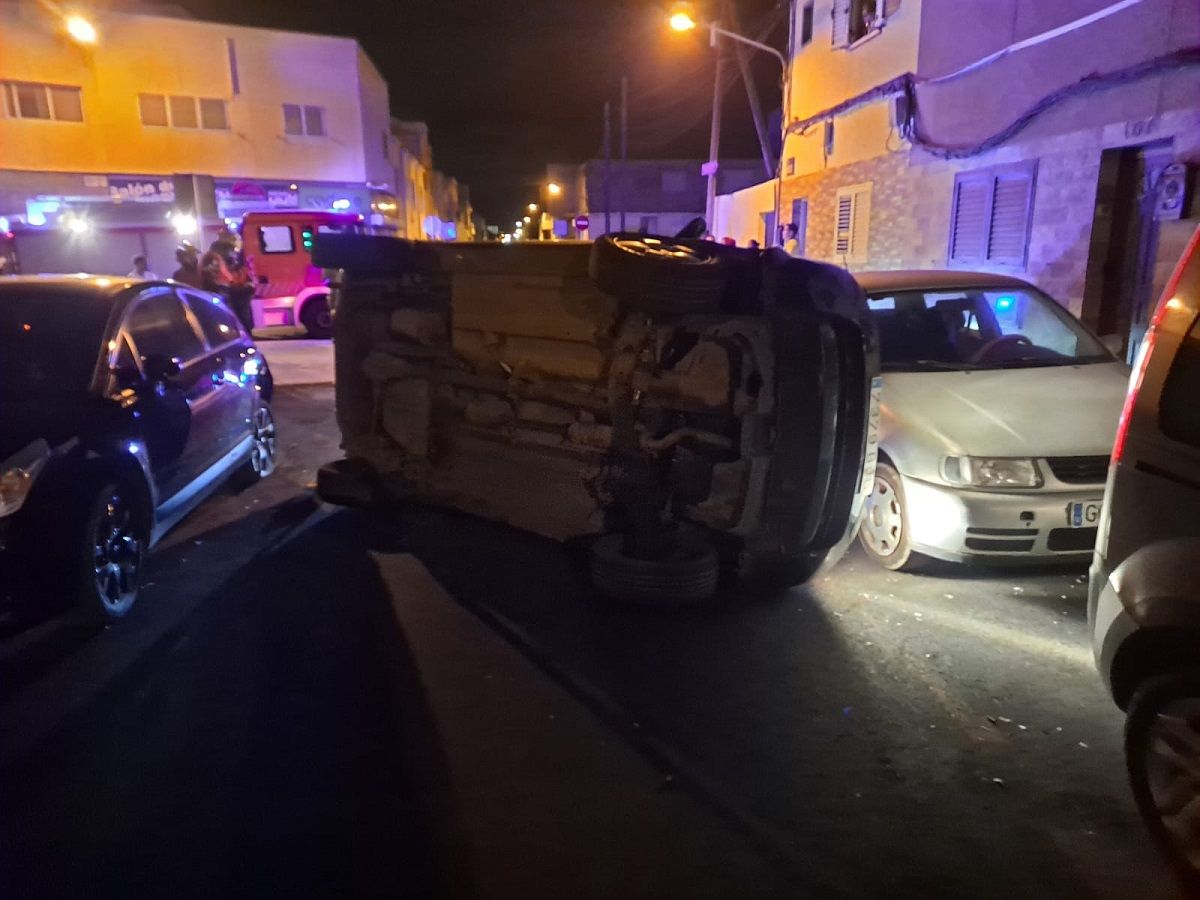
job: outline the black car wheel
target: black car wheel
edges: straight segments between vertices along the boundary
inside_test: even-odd
[[[306,330],[308,337],[316,339],[326,339],[333,336],[333,315],[326,296],[319,296],[308,300],[303,307],[301,314],[301,323]]]
[[[663,559],[645,560],[627,555],[624,535],[611,534],[600,537],[592,546],[590,571],[593,585],[597,590],[616,599],[660,606],[676,606],[708,600],[717,590],[720,567],[718,553],[712,545],[703,540],[679,540],[671,555]]]
[[[1152,835],[1191,892],[1200,891],[1200,670],[1153,678],[1136,691],[1129,705],[1125,741],[1126,760],[1132,789],[1138,808]]]
[[[80,599],[85,613],[91,618],[102,622],[113,621],[124,617],[134,605],[138,595],[143,558],[148,545],[149,535],[144,517],[129,490],[119,483],[107,483],[94,495],[85,520]]]
[[[594,242],[589,263],[591,278],[602,290],[626,302],[635,310],[653,315],[681,315],[719,310],[727,275],[725,262],[715,249],[703,246],[705,242],[685,242],[639,234],[617,233],[603,236]]]

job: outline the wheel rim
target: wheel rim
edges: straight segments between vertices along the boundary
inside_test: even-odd
[[[901,501],[893,486],[882,477],[876,476],[873,490],[866,502],[861,531],[864,540],[870,550],[880,556],[892,556],[898,549],[903,536],[904,525]]]
[[[708,258],[699,256],[694,249],[685,245],[667,242],[652,238],[624,238],[614,240],[617,247],[636,255],[669,260],[690,265],[703,265],[708,263]]]
[[[123,613],[134,601],[137,591],[142,555],[142,542],[137,533],[133,512],[120,494],[114,493],[104,500],[104,508],[97,524],[92,541],[92,557],[94,580],[98,598],[107,610],[113,613]]]
[[[1179,854],[1193,870],[1200,872],[1200,698],[1186,698],[1169,703],[1151,723],[1147,736],[1144,764],[1147,784],[1154,807],[1168,837]]]
[[[267,477],[276,469],[276,433],[272,413],[268,407],[262,406],[256,410],[253,420],[253,444],[251,454],[251,464],[254,471],[260,477]]]

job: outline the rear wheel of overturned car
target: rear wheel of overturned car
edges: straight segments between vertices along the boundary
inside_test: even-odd
[[[912,551],[906,503],[900,475],[892,466],[881,462],[877,466],[873,490],[867,499],[859,532],[860,543],[870,558],[886,569],[910,571],[918,567],[924,558]]]
[[[83,613],[91,620],[103,623],[119,620],[131,610],[138,596],[143,559],[149,542],[149,532],[145,515],[132,490],[121,482],[107,482],[94,493],[87,508],[80,556],[79,597]]]
[[[326,339],[333,336],[333,317],[327,295],[321,295],[312,297],[305,302],[301,312],[301,323],[306,330],[308,337],[316,339]]]
[[[1129,706],[1125,738],[1126,761],[1132,789],[1138,808],[1151,833],[1189,890],[1189,895],[1200,890],[1200,669],[1150,679],[1136,690]]]
[[[653,315],[683,315],[719,310],[727,275],[725,261],[716,250],[703,246],[704,242],[685,242],[639,234],[617,233],[600,237],[594,242],[589,263],[591,278],[602,290],[622,300],[635,310]]]
[[[265,402],[260,402],[254,411],[250,420],[252,444],[249,457],[237,474],[236,480],[241,486],[248,487],[273,474],[277,466],[277,439],[276,428],[271,407]]]
[[[670,556],[649,561],[633,557],[626,552],[624,535],[610,534],[601,537],[591,547],[590,570],[593,586],[600,592],[619,600],[662,606],[677,606],[704,601],[712,597],[717,589],[720,567],[718,553],[712,545],[702,539],[681,539]]]

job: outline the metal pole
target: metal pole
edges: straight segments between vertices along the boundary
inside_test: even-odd
[[[719,152],[723,82],[724,55],[717,40],[717,33],[714,26],[710,31],[710,42],[716,51],[712,122],[710,136],[709,159],[709,170],[707,185],[706,210],[705,214],[707,227],[711,231],[715,224],[715,214],[717,183],[717,164]]]
[[[752,74],[747,46],[741,42],[735,42],[735,50],[752,115],[753,122],[760,145],[760,149],[767,179],[775,176],[775,163],[767,135],[766,124],[758,94],[757,87]],[[734,0],[726,0],[724,6],[733,31],[740,31],[740,24]]]
[[[621,83],[621,92],[620,151],[621,161],[620,172],[624,180],[626,169],[628,142],[628,76],[622,76]],[[620,211],[620,228],[623,233],[626,229],[626,213],[624,203]]]
[[[611,103],[606,101],[604,105],[604,136],[603,140],[605,157],[603,182],[605,233],[611,233],[611,195],[610,191],[611,173]]]

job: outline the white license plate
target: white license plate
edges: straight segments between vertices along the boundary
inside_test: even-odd
[[[1095,500],[1069,503],[1066,511],[1068,527],[1077,528],[1096,527],[1099,521],[1102,505],[1102,500]]]

